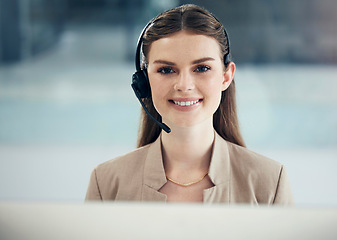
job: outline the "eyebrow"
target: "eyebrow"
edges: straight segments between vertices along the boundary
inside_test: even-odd
[[[204,58],[203,58],[193,61],[192,64],[198,64],[209,61],[215,61],[215,59],[210,57],[206,57]]]
[[[192,64],[198,64],[209,61],[215,61],[215,59],[211,57],[206,57],[204,58],[198,59],[193,61]],[[177,65],[173,62],[168,61],[164,60],[157,60],[152,63],[157,64],[163,64],[173,66]]]
[[[172,62],[164,60],[157,60],[152,63],[157,64],[163,64],[173,66],[177,65],[176,64]]]

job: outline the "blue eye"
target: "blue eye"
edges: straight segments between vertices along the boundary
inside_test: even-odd
[[[163,67],[159,69],[158,72],[162,74],[169,74],[174,73],[173,69],[168,67]]]
[[[211,70],[211,68],[207,66],[203,65],[199,66],[195,69],[195,72],[206,72],[210,70]]]

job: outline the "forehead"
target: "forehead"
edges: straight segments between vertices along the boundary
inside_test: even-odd
[[[216,59],[221,59],[221,49],[219,44],[216,39],[205,35],[197,34],[185,31],[179,31],[179,32],[160,39],[153,42],[151,45],[148,56],[149,63],[158,59],[173,60],[177,61],[181,59],[187,60],[188,58],[193,60],[206,57],[212,57]]]

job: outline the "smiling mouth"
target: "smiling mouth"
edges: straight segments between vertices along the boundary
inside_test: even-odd
[[[201,101],[202,101],[200,98],[199,100],[191,101],[177,101],[171,100],[171,103],[172,101],[175,105],[184,106],[191,106],[196,104]]]

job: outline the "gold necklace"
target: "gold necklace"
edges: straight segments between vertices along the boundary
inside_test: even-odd
[[[187,183],[181,183],[176,181],[172,179],[167,176],[166,175],[167,180],[168,180],[173,183],[183,187],[191,186],[192,185],[200,182],[205,178],[208,173],[208,171],[206,174],[199,179],[195,181]]]

